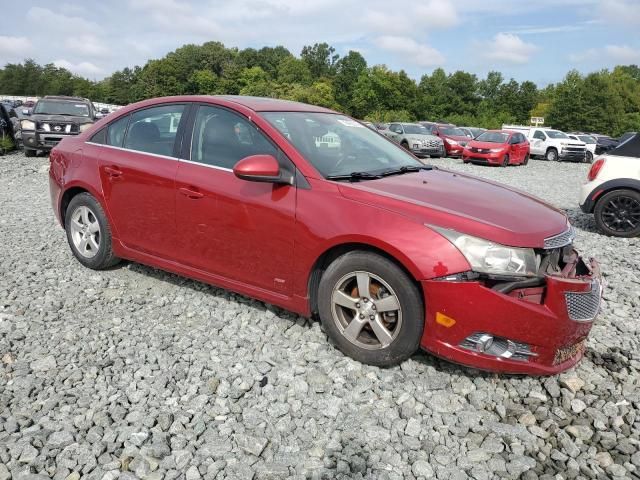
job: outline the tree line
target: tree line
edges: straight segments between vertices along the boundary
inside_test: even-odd
[[[583,75],[572,69],[561,82],[540,89],[531,81],[506,80],[500,72],[490,71],[484,79],[463,71],[448,73],[440,68],[422,76],[419,81],[410,78],[404,70],[393,71],[382,65],[369,66],[360,52],[352,51],[341,57],[327,42],[305,46],[298,58],[283,46],[245,49],[228,48],[219,42],[208,42],[201,45],[184,45],[160,59],[149,60],[143,67],[125,68],[100,81],[92,81],[50,64],[42,66],[30,59],[15,64],[9,63],[0,69],[0,93],[11,95],[78,95],[99,102],[123,105],[151,97],[188,94],[232,94],[265,96],[299,101],[332,108],[362,119],[374,121],[399,121],[432,120],[488,128],[498,128],[504,123],[528,124],[530,116],[543,116],[547,125],[567,131],[574,130],[603,133],[617,136],[626,131],[640,130],[640,69],[637,65],[620,66]]]

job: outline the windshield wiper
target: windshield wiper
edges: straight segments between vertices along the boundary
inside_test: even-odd
[[[350,174],[346,174],[332,175],[327,176],[326,179],[333,180],[347,180],[352,181],[368,180],[377,179],[381,178],[381,175],[374,174],[367,172],[351,172]]]
[[[420,166],[410,165],[406,165],[408,166],[403,166],[396,169],[390,169],[385,171],[380,174],[382,176],[398,175],[402,174],[407,173],[417,172],[421,170],[432,170],[434,167],[427,165]]]

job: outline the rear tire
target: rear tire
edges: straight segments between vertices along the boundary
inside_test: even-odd
[[[362,251],[351,251],[336,259],[323,274],[318,291],[318,303],[320,318],[324,329],[334,344],[346,355],[362,363],[380,366],[396,365],[411,356],[418,349],[424,326],[424,311],[422,297],[412,279],[397,265],[389,259],[373,253]],[[370,290],[365,294],[359,293],[366,288]]]
[[[597,202],[594,209],[594,215],[596,224],[599,230],[607,235],[612,236],[628,238],[640,236],[640,192],[633,190],[623,189],[609,192],[602,196]]]
[[[80,263],[86,267],[96,270],[106,269],[119,263],[120,259],[115,256],[112,249],[112,238],[110,226],[101,204],[90,194],[86,192],[77,195],[71,199],[65,213],[65,229],[69,245],[74,255]]]
[[[558,161],[558,153],[556,149],[554,148],[550,148],[546,151],[545,158],[548,162],[549,161],[553,162]]]
[[[37,150],[29,149],[25,148],[24,151],[25,157],[31,158],[36,156],[37,152]]]

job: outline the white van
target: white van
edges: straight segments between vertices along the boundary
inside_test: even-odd
[[[581,141],[572,140],[568,135],[561,131],[549,128],[520,126],[516,125],[503,125],[501,129],[506,130],[518,131],[525,134],[530,144],[530,153],[531,157],[542,157],[549,161],[564,161],[585,162],[589,161],[586,144]]]

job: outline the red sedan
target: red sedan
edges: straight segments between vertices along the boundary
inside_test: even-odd
[[[475,139],[469,142],[464,149],[462,158],[464,163],[474,163],[490,165],[499,165],[505,167],[509,165],[527,165],[530,154],[530,149],[528,140],[522,133],[503,130],[491,130],[483,133]]]
[[[346,354],[362,362],[378,365],[395,365],[422,348],[450,360],[488,370],[541,374],[559,373],[579,361],[600,302],[600,274],[596,261],[582,259],[572,247],[573,231],[565,214],[524,193],[473,177],[427,166],[397,145],[353,119],[327,109],[287,101],[233,96],[183,96],[148,100],[125,107],[79,135],[62,141],[51,153],[50,188],[54,212],[65,230],[71,250],[81,265],[102,270],[125,258],[207,282],[280,306],[305,316],[318,315],[329,338]]]
[[[464,148],[470,140],[464,131],[454,125],[442,124],[433,124],[430,129],[433,134],[438,136],[443,139],[444,144],[447,157],[453,158],[462,156]]]

